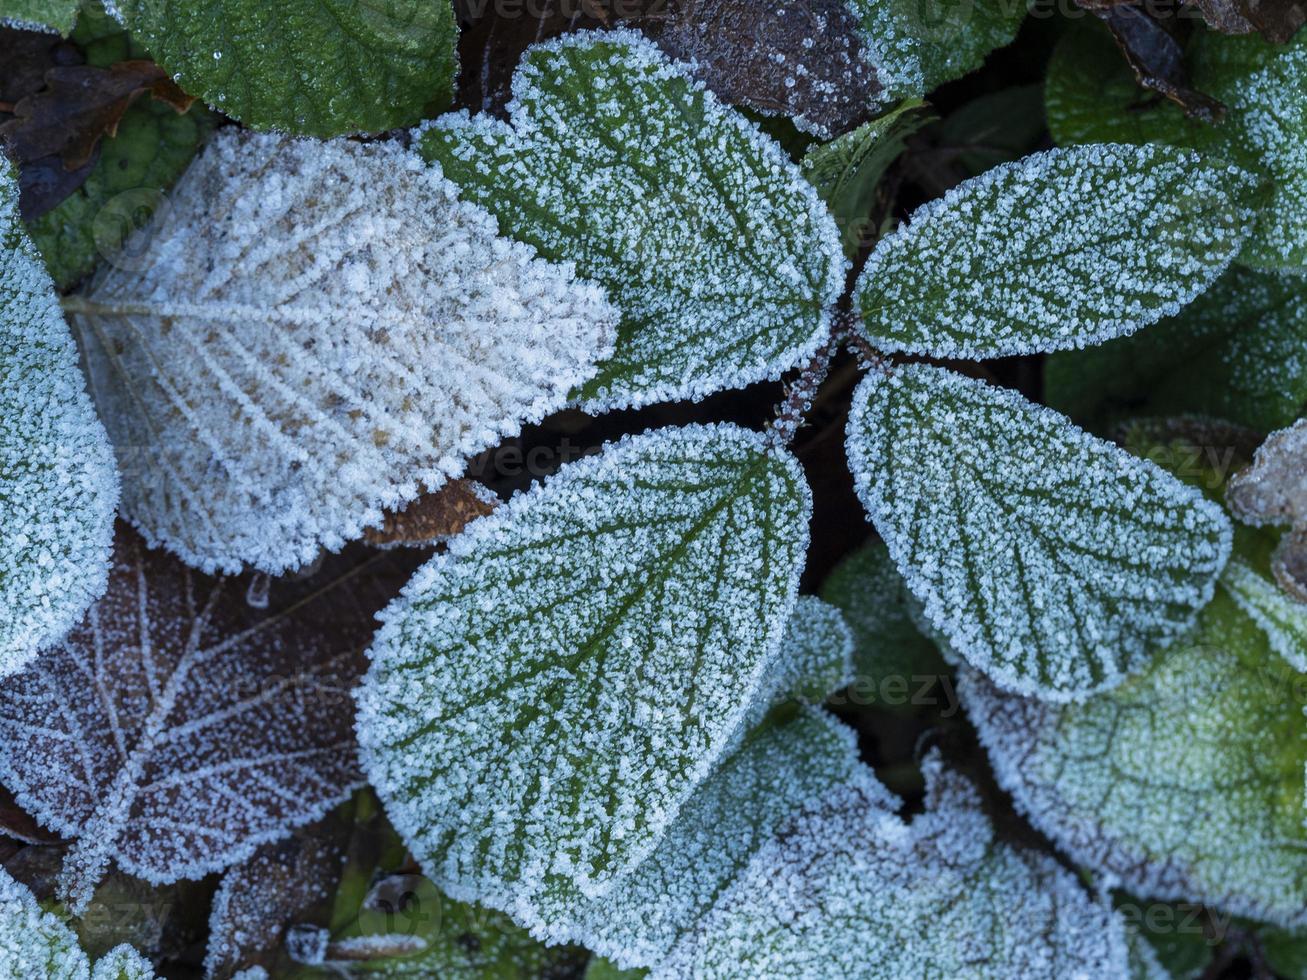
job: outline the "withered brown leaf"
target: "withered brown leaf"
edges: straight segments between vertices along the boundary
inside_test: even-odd
[[[43,825],[75,840],[60,876],[60,894],[75,909],[83,908],[111,863],[156,885],[199,876],[243,860],[259,845],[282,838],[341,801],[359,784],[351,691],[362,671],[376,611],[395,595],[422,556],[378,552],[358,546],[326,559],[313,576],[273,580],[265,609],[247,603],[248,577],[212,578],[198,574],[164,551],[148,550],[134,530],[119,525],[107,592],[63,643],[48,651],[0,689],[0,779]]]
[[[1280,587],[1299,600],[1307,602],[1307,419],[1301,419],[1291,426],[1271,434],[1255,454],[1252,465],[1232,476],[1226,490],[1226,500],[1235,516],[1245,523],[1256,525],[1289,525],[1291,530],[1283,535],[1272,557],[1271,569]]]
[[[384,548],[411,546],[418,547],[440,543],[461,532],[468,523],[491,512],[498,502],[493,493],[481,484],[469,480],[462,479],[452,481],[434,493],[426,493],[398,511],[386,511],[381,526],[365,530],[363,541],[373,546]]]

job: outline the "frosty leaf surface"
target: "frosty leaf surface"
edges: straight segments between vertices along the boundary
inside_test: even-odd
[[[1229,595],[1240,607],[1265,633],[1271,648],[1298,671],[1307,673],[1307,603],[1288,595],[1267,575],[1259,572],[1254,565],[1240,557],[1232,557],[1223,572],[1221,581]]]
[[[21,29],[50,32],[67,36],[72,30],[77,18],[79,0],[0,0],[0,26]]]
[[[164,552],[147,550],[130,528],[120,526],[107,593],[66,638],[0,689],[0,779],[42,824],[76,840],[64,863],[59,890],[74,909],[82,908],[110,863],[155,884],[202,876],[246,858],[259,844],[280,838],[342,801],[359,782],[349,689],[363,670],[363,649],[373,630],[372,614],[396,593],[410,567],[389,556],[335,556],[315,576],[272,583],[258,606],[249,604],[249,579],[210,579],[193,572]]]
[[[1226,491],[1226,499],[1235,517],[1246,524],[1307,526],[1307,418],[1271,434],[1257,450],[1250,467],[1233,476]]]
[[[702,928],[717,896],[745,869],[754,853],[770,841],[783,822],[808,803],[861,773],[853,731],[818,709],[803,709],[784,723],[763,725],[699,786],[668,829],[655,851],[605,895],[595,899],[577,898],[546,909],[544,919],[533,927],[547,942],[575,941],[611,959],[620,968],[650,967],[659,964],[679,941]],[[880,791],[876,803],[887,810],[897,806],[895,799],[871,781],[868,792]]]
[[[717,390],[774,378],[812,354],[829,332],[828,308],[841,293],[845,267],[837,229],[817,194],[780,148],[743,117],[728,108],[650,42],[627,30],[598,34],[586,31],[531,48],[517,72],[509,120],[451,115],[436,121],[420,136],[420,148],[468,198],[495,212],[502,232],[535,247],[545,258],[575,262],[577,273],[602,285],[623,315],[615,353],[579,392],[588,410],[641,406],[661,400],[700,398]]]
[[[1160,147],[1104,144],[1051,150],[995,167],[916,210],[905,225],[879,241],[860,274],[854,295],[869,338],[882,349],[973,359],[1086,346],[1128,333],[1177,311],[1211,284],[1239,250],[1250,227],[1257,183],[1237,167],[1206,161],[1191,151]]]
[[[1276,655],[1265,634],[1222,586],[1201,614],[1192,632],[1171,646],[1140,674],[1082,704],[1061,706],[1004,694],[969,671],[959,690],[989,754],[998,780],[1032,822],[1079,863],[1116,875],[1129,890],[1150,897],[1199,901],[1225,911],[1286,925],[1307,922],[1307,832],[1304,828],[1304,773],[1307,762],[1303,712],[1307,678]]]
[[[806,543],[810,496],[794,458],[768,447],[764,435],[722,425],[659,430],[612,444],[600,455],[576,462],[471,526],[417,573],[399,600],[387,610],[370,654],[373,662],[359,694],[359,733],[364,766],[392,821],[429,876],[453,898],[480,901],[529,921],[545,891],[598,896],[649,853],[685,800],[735,738],[755,693],[763,688],[791,612]]]
[[[915,625],[910,610],[910,596],[884,542],[875,541],[852,553],[837,566],[822,585],[820,596],[840,610],[852,633],[854,670],[857,678],[878,683],[887,678],[900,677],[907,680],[930,673],[940,674],[945,666],[935,646]]]
[[[1045,365],[1045,396],[1049,405],[1078,419],[1109,417],[1131,410],[1148,414],[1195,413],[1228,420],[1264,432],[1290,424],[1307,406],[1307,293],[1299,276],[1282,272],[1264,272],[1233,266],[1212,287],[1177,314],[1131,336],[1080,351],[1054,353]]]
[[[887,979],[912,976],[985,977],[1002,976],[1124,976],[1125,942],[1121,924],[1105,901],[1090,895],[1074,876],[1049,855],[1019,850],[997,839],[974,790],[964,779],[943,771],[937,754],[924,763],[927,780],[927,811],[907,825],[884,806],[869,773],[816,798],[785,823],[720,895],[699,930],[682,940],[650,977],[660,980],[688,976],[712,980],[747,976],[813,978],[852,976]]]
[[[815,596],[800,596],[796,602],[777,654],[753,701],[753,722],[761,721],[769,709],[784,704],[819,704],[831,693],[847,685],[852,678],[853,637],[839,609]]]
[[[65,301],[82,342],[92,387],[124,471],[124,513],[146,535],[204,571],[234,571],[246,565],[276,573],[312,561],[324,547],[334,551],[404,503],[462,474],[468,458],[564,405],[571,387],[594,374],[594,359],[608,353],[617,317],[598,289],[572,280],[570,268],[537,260],[528,247],[496,238],[493,219],[474,206],[454,200],[452,187],[395,144],[321,143],[225,130],[216,136],[136,243],[143,261],[106,267],[80,294]]]
[[[1188,146],[1230,160],[1269,179],[1270,193],[1239,260],[1254,267],[1294,270],[1307,266],[1307,186],[1303,162],[1307,154],[1307,109],[1298,96],[1307,77],[1307,34],[1300,32],[1286,45],[1272,45],[1255,36],[1237,37],[1198,31],[1185,56],[1193,86],[1227,106],[1225,122],[1213,127],[1187,122],[1175,108],[1163,103],[1155,110],[1148,110],[1148,98],[1125,96],[1130,74],[1119,61],[1100,63],[1097,73],[1105,76],[1100,84],[1086,83],[1082,67],[1108,49],[1101,37],[1075,31],[1063,42],[1050,66],[1045,100],[1050,129],[1058,143],[1108,140],[1128,142],[1154,141]],[[1121,65],[1110,72],[1107,65]]]
[[[849,8],[862,23],[867,56],[887,97],[915,98],[978,67],[991,51],[1012,41],[1026,12],[1026,4],[998,0],[952,0],[927,6],[910,0],[847,0]]]
[[[457,28],[449,0],[388,0],[383,4],[362,4],[338,0],[145,0],[115,0],[116,15],[183,87],[223,113],[253,127],[321,137],[357,132],[374,132],[415,123],[429,104],[446,105],[452,96]]]
[[[1230,526],[1221,509],[1158,468],[1076,428],[1063,417],[1016,394],[931,366],[914,364],[867,376],[856,392],[848,426],[848,455],[858,494],[912,593],[924,604],[924,616],[962,657],[1007,689],[1061,702],[1111,687],[1184,628],[1212,594],[1214,582],[1229,553]]]
[[[0,611],[0,676],[18,670],[40,650],[60,639],[104,589],[119,484],[111,449],[85,389],[75,350],[48,276],[20,221],[16,174],[0,156]]]
[[[0,868],[0,959],[0,977],[44,980],[153,980],[155,973],[148,962],[129,946],[119,946],[109,952],[92,966],[71,928],[55,914],[43,910],[27,887],[14,879],[6,870]]]

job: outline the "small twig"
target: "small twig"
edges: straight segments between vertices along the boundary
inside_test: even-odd
[[[869,341],[855,330],[850,329],[846,332],[845,339],[848,346],[857,355],[859,366],[865,370],[887,371],[891,365],[890,360],[873,346]]]
[[[785,398],[777,407],[775,417],[768,429],[768,440],[771,447],[780,448],[790,446],[807,413],[810,409],[818,389],[828,374],[832,355],[840,343],[839,329],[832,329],[831,334],[816,351],[794,382],[787,386]]]

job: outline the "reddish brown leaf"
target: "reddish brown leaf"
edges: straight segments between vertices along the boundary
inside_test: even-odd
[[[45,74],[45,88],[23,98],[16,104],[14,118],[0,127],[0,136],[20,163],[54,155],[60,158],[66,171],[78,171],[90,162],[102,137],[115,135],[122,116],[136,99],[147,94],[170,105],[181,114],[188,110],[193,100],[183,92],[160,67],[148,60],[123,61],[107,69],[86,65],[54,67]]]
[[[1287,43],[1307,19],[1307,6],[1297,0],[1195,0],[1195,4],[1210,28],[1228,34],[1244,34],[1258,31],[1268,41],[1278,44]]]
[[[42,824],[75,839],[62,875],[62,895],[79,909],[111,863],[154,884],[199,876],[244,859],[258,844],[282,838],[339,802],[359,783],[351,691],[364,666],[363,652],[375,627],[373,616],[400,588],[421,557],[381,553],[359,546],[327,559],[314,576],[273,580],[265,609],[247,603],[249,577],[211,578],[195,573],[169,554],[146,549],[135,531],[120,525],[107,593],[67,639],[0,687],[0,779]]]
[[[13,796],[7,789],[0,787],[0,834],[26,844],[42,845],[59,843],[64,839],[58,835],[42,828],[35,819],[18,805]]]
[[[1271,434],[1257,451],[1251,466],[1232,477],[1226,491],[1226,499],[1236,517],[1243,522],[1256,525],[1283,524],[1307,529],[1307,418]]]
[[[386,512],[381,527],[368,529],[363,540],[374,547],[426,546],[442,542],[461,532],[468,522],[492,512],[498,499],[482,485],[468,480],[454,480],[436,492],[423,495],[398,512]]]

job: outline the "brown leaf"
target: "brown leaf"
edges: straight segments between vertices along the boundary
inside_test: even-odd
[[[625,26],[643,31],[671,57],[694,63],[697,76],[724,101],[794,118],[805,128],[826,138],[855,127],[870,116],[869,108],[880,87],[864,54],[859,22],[840,0],[796,0],[783,4],[759,4],[746,0],[541,0],[535,3],[486,3],[482,0],[461,0],[461,13],[466,25],[460,40],[461,75],[458,105],[476,111],[501,113],[509,100],[512,74],[528,45],[577,30]]]
[[[206,977],[229,977],[238,969],[256,965],[270,967],[289,923],[332,896],[340,875],[346,839],[339,822],[330,818],[278,842],[261,846],[249,859],[226,872],[213,901],[205,969]]]
[[[1282,590],[1302,602],[1307,602],[1307,530],[1302,528],[1285,533],[1272,556],[1271,563],[1272,572]]]
[[[0,786],[0,834],[24,843],[34,845],[44,845],[60,843],[63,839],[60,835],[43,829],[29,813],[19,807],[12,794],[6,789]]]
[[[0,688],[0,779],[42,824],[75,839],[61,877],[61,893],[78,910],[111,863],[156,885],[220,870],[247,856],[258,843],[279,839],[344,799],[359,782],[351,691],[364,666],[363,652],[375,627],[373,616],[399,589],[421,557],[379,553],[359,546],[327,559],[314,577],[274,580],[264,610],[247,604],[248,577],[212,578],[195,573],[169,554],[147,549],[134,531],[120,525],[107,592],[70,636]]]
[[[1245,34],[1257,31],[1270,43],[1286,44],[1307,20],[1307,6],[1297,0],[1193,0],[1210,28],[1226,34]]]
[[[1255,453],[1252,465],[1232,477],[1226,491],[1226,500],[1235,516],[1244,523],[1256,525],[1285,524],[1298,528],[1307,528],[1307,419],[1302,419],[1289,427],[1272,433]]]
[[[498,502],[496,497],[482,485],[473,481],[461,479],[449,482],[437,492],[424,494],[401,510],[386,512],[381,527],[366,530],[363,540],[370,546],[386,548],[407,546],[418,547],[440,543],[460,533],[468,523],[491,512]]]
[[[1188,116],[1207,122],[1218,122],[1224,117],[1225,107],[1218,101],[1192,88],[1183,61],[1183,29],[1189,25],[1172,14],[1155,15],[1151,8],[1142,5],[1121,3],[1100,8],[1098,15],[1107,25],[1142,87],[1156,92],[1181,106]]]
[[[118,63],[107,69],[86,65],[51,68],[45,75],[45,88],[20,100],[15,107],[15,118],[0,127],[0,136],[20,163],[54,155],[60,157],[67,172],[78,171],[91,162],[98,143],[105,135],[114,136],[121,118],[136,99],[147,94],[170,105],[181,114],[187,111],[193,100],[183,92],[160,67],[149,61],[135,60]]]

